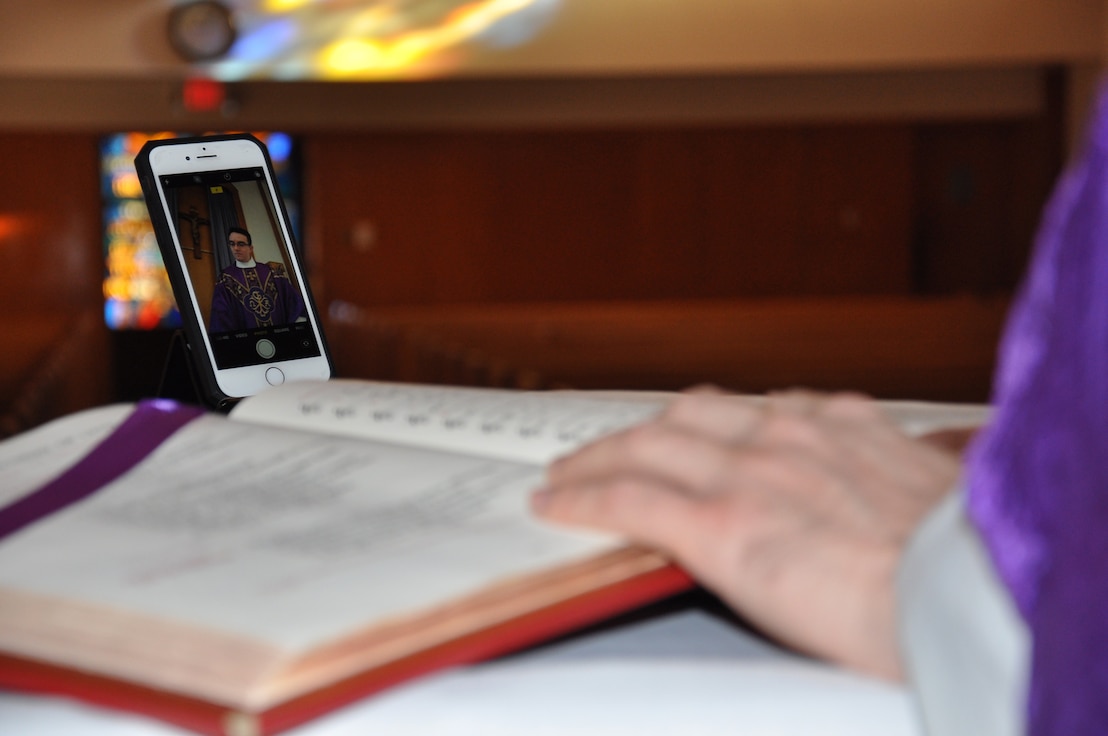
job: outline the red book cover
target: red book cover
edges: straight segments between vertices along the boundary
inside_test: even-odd
[[[670,564],[592,591],[431,647],[278,704],[257,713],[244,712],[213,703],[112,678],[12,656],[0,654],[0,686],[16,690],[70,697],[101,706],[146,715],[207,736],[263,736],[282,732],[395,685],[443,669],[483,661],[526,648],[691,588],[694,584],[688,574]]]

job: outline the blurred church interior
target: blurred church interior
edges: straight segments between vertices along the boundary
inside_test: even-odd
[[[791,387],[864,391],[885,399],[987,401],[996,343],[1053,183],[1078,145],[1108,46],[1105,3],[1086,0],[934,0],[891,4],[886,0],[769,3],[750,0],[222,0],[39,0],[0,7],[0,304],[6,325],[0,363],[0,437],[83,407],[155,395],[176,323],[129,163],[138,145],[152,135],[248,130],[269,136],[286,173],[302,251],[340,376],[523,388],[673,390],[705,382],[748,393]]]

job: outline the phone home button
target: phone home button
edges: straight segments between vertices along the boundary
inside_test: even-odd
[[[268,383],[273,386],[277,386],[284,383],[285,377],[282,371],[276,367],[269,367],[265,373],[265,378]]]
[[[272,341],[263,338],[257,341],[255,348],[257,352],[262,358],[267,359],[272,358],[276,352],[276,347]]]

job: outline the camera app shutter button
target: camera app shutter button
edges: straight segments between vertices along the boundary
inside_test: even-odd
[[[276,353],[276,347],[272,341],[263,338],[258,341],[255,346],[256,351],[263,359],[271,359]]]

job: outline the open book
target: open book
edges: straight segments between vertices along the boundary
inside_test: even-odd
[[[357,697],[436,668],[496,656],[685,588],[690,580],[659,555],[602,535],[555,528],[532,519],[527,504],[548,459],[590,439],[656,413],[657,401],[590,399],[565,395],[335,381],[287,385],[242,402],[228,418],[173,405],[113,406],[65,418],[0,445],[0,523],[7,513],[9,533],[0,550],[0,684],[62,692],[147,712],[200,732],[244,734],[280,731]],[[12,515],[29,506],[47,508],[47,517],[10,523]],[[64,669],[85,674],[60,678]]]
[[[243,401],[228,418],[170,405],[114,406],[77,414],[0,444],[0,535],[0,617],[0,685],[73,695],[104,704],[148,713],[204,734],[276,733],[377,690],[432,670],[502,654],[686,588],[689,578],[659,555],[602,535],[550,527],[531,518],[526,501],[549,459],[599,435],[643,420],[659,410],[663,396],[538,393],[336,381],[290,384]],[[889,407],[911,432],[982,422],[982,410],[904,404]]]

